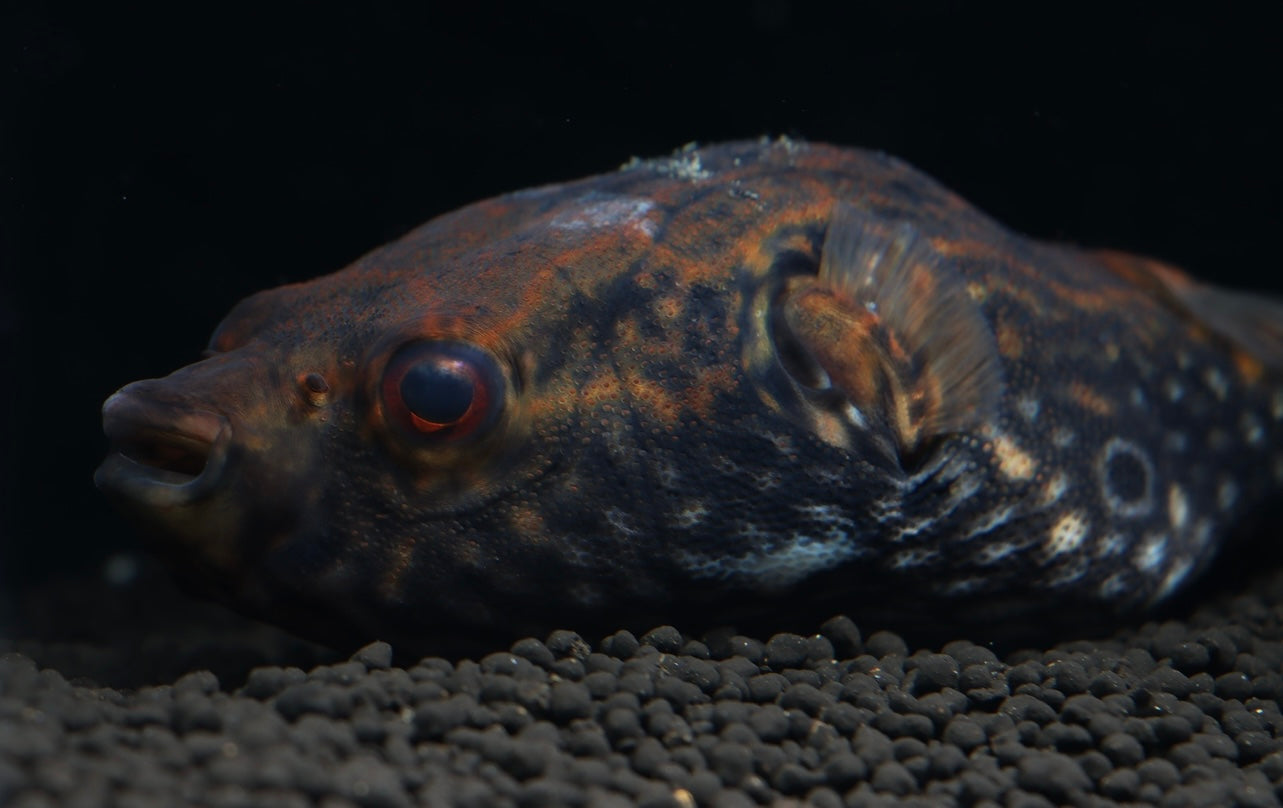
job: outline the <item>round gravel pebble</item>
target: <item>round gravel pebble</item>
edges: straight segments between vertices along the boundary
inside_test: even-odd
[[[0,805],[114,804],[144,806],[201,801],[210,805],[503,806],[999,805],[1010,806],[1153,804],[1276,806],[1283,791],[1283,717],[1277,700],[1283,685],[1283,645],[1276,615],[1283,614],[1283,574],[1244,602],[1208,607],[1189,618],[1125,629],[1106,641],[1077,640],[1046,649],[1005,650],[961,639],[920,648],[898,633],[876,630],[867,635],[847,616],[762,639],[725,630],[695,637],[666,625],[638,635],[622,629],[598,640],[560,630],[470,659],[401,660],[388,643],[375,642],[324,666],[259,664],[235,680],[197,668],[169,683],[119,691],[69,677],[18,654],[0,655]]]

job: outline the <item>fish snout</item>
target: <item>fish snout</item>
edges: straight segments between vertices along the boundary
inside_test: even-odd
[[[191,504],[207,496],[218,487],[225,473],[232,443],[233,426],[227,417],[165,393],[154,379],[132,383],[122,388],[107,399],[102,408],[104,431],[110,443],[110,453],[94,474],[95,484],[106,493],[123,499],[133,506],[161,509]]]

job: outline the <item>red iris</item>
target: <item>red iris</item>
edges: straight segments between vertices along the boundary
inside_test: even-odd
[[[504,393],[502,372],[494,358],[476,346],[464,343],[444,341],[429,341],[409,344],[398,350],[386,368],[381,385],[381,392],[388,419],[412,434],[438,441],[453,441],[481,434],[493,424],[502,408]]]

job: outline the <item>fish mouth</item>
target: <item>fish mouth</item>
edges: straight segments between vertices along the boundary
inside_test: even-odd
[[[214,412],[178,406],[144,397],[125,388],[112,395],[103,405],[103,426],[112,451],[95,472],[94,481],[100,489],[140,505],[155,507],[173,507],[193,503],[214,491],[222,479],[227,465],[233,430],[227,417]]]

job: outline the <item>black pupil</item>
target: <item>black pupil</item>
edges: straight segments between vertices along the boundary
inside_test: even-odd
[[[413,366],[403,377],[400,387],[402,399],[409,410],[421,419],[438,424],[451,424],[462,418],[467,412],[472,403],[474,392],[472,379],[464,370],[455,364],[426,361]]]

